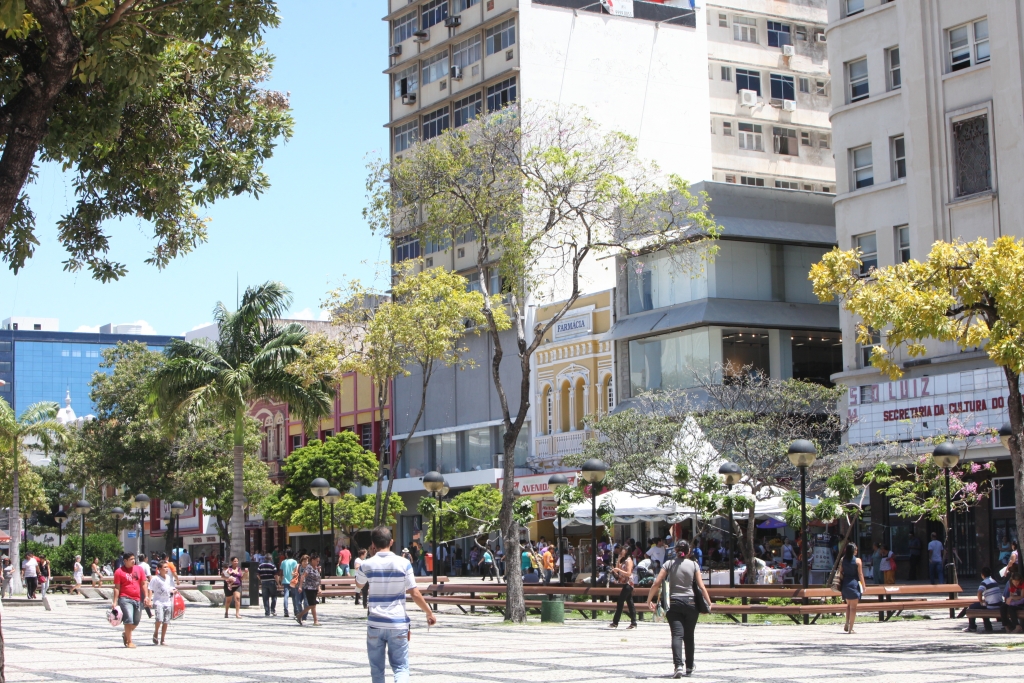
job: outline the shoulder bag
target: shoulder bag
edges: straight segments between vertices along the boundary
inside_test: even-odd
[[[683,559],[679,561],[677,566],[681,566],[683,562],[690,561],[695,565],[694,577],[691,586],[694,597],[694,603],[698,613],[705,614],[710,614],[710,607],[704,598],[703,593],[700,589],[697,579],[700,568],[698,564],[692,560]]]

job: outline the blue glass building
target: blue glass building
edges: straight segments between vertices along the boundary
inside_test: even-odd
[[[94,373],[109,370],[100,368],[103,350],[114,346],[119,342],[137,341],[146,344],[151,350],[160,351],[175,337],[159,335],[84,333],[0,329],[0,379],[7,383],[0,387],[0,394],[19,414],[33,403],[40,401],[54,401],[63,407],[65,395],[69,392],[76,412],[80,417],[97,411],[90,399],[90,382]]]

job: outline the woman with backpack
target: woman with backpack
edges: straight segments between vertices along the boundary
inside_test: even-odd
[[[666,616],[671,629],[673,659],[675,668],[673,678],[679,679],[690,675],[694,669],[694,631],[700,613],[709,613],[711,601],[701,575],[699,566],[690,556],[690,546],[686,540],[680,540],[675,545],[676,555],[663,565],[648,594],[648,605],[651,611],[655,611],[662,583],[668,581],[670,606]]]

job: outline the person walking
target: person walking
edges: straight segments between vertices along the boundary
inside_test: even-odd
[[[944,547],[942,542],[938,540],[937,533],[932,531],[930,541],[927,548],[929,559],[929,579],[931,584],[935,585],[939,584],[943,576],[943,565]]]
[[[688,557],[690,551],[689,544],[685,539],[675,543],[676,556],[663,565],[648,595],[648,607],[654,613],[657,606],[656,600],[660,593],[661,585],[667,580],[669,587],[670,606],[666,616],[670,626],[674,669],[673,678],[682,678],[691,675],[694,669],[694,631],[700,614],[694,589],[698,590],[706,606],[711,606],[710,597],[703,582],[699,567],[695,561]]]
[[[908,540],[908,545],[909,563],[908,568],[909,570],[908,581],[916,581],[919,567],[921,562],[922,546],[921,540],[913,531],[913,527],[910,528],[912,532]]]
[[[123,565],[114,572],[113,585],[112,607],[118,607],[122,613],[122,621],[124,628],[122,638],[124,646],[128,648],[136,648],[132,640],[132,632],[139,625],[143,606],[151,607],[152,603],[149,596],[146,576],[142,568],[136,565],[134,553],[123,553]]]
[[[283,602],[283,611],[285,619],[290,616],[288,608],[291,601],[294,606],[294,613],[300,612],[299,602],[296,591],[296,587],[292,585],[293,576],[298,567],[298,563],[293,558],[293,551],[290,547],[285,550],[285,559],[281,560],[280,568]]]
[[[292,584],[296,592],[295,605],[295,610],[294,614],[297,615],[305,609],[308,605],[303,588],[302,576],[309,564],[310,559],[308,555],[300,550],[300,556],[298,564],[292,578]]]
[[[93,588],[97,588],[101,586],[102,583],[101,578],[101,570],[98,557],[94,557],[90,570],[91,574],[91,583]]]
[[[52,577],[50,561],[44,557],[39,560],[40,562],[38,572],[40,595],[40,599],[45,598],[47,590],[50,585],[50,581]]]
[[[303,625],[303,619],[308,612],[312,612],[314,626],[318,626],[317,605],[321,581],[320,562],[319,555],[308,558],[304,555],[300,573],[300,582],[306,602],[306,606],[301,613],[297,614],[296,619],[300,626]]]
[[[562,565],[563,573],[562,578],[564,583],[572,584],[573,580],[575,565],[575,558],[572,553],[570,547],[566,547],[562,554]]]
[[[0,588],[0,599],[7,597],[13,597],[12,587],[13,573],[13,567],[10,558],[6,556],[3,557],[2,578],[2,588]]]
[[[346,546],[342,546],[338,556],[338,575],[346,577],[350,575],[352,555],[351,550]]]
[[[34,599],[38,585],[39,560],[29,551],[21,565],[21,575],[22,581],[26,588],[28,599]]]
[[[358,586],[368,585],[370,601],[367,623],[367,650],[372,683],[385,683],[385,654],[389,660],[395,683],[407,683],[409,676],[408,652],[411,635],[411,621],[406,611],[407,594],[425,614],[428,625],[436,625],[436,618],[418,588],[411,564],[406,560],[391,552],[393,541],[390,528],[379,525],[371,531],[371,549],[375,550],[374,556],[364,561],[356,572],[356,582]]]
[[[152,639],[154,645],[166,645],[165,640],[168,627],[173,617],[173,608],[174,594],[177,590],[176,585],[169,561],[163,561],[160,565],[157,574],[151,578],[148,585],[149,597],[155,612],[155,627]]]
[[[279,576],[279,571],[273,563],[269,554],[262,556],[257,569],[261,584],[261,590],[263,606],[265,611],[265,617],[276,616],[277,591],[277,587]]]
[[[866,584],[864,578],[862,560],[857,556],[858,548],[856,544],[849,541],[845,547],[841,567],[841,590],[842,596],[846,603],[846,621],[843,629],[848,633],[853,633],[857,615],[857,606],[861,598]]]
[[[873,551],[871,556],[872,570],[872,574],[875,584],[880,585],[884,584],[884,577],[882,569],[882,560],[883,556],[881,543],[877,542],[873,544]]]
[[[620,546],[618,559],[612,571],[615,581],[623,585],[617,600],[617,605],[612,622],[609,627],[613,629],[617,628],[623,611],[623,605],[627,605],[631,622],[627,629],[634,629],[638,626],[633,596],[634,579],[633,574],[633,562],[629,545]]]
[[[224,569],[221,576],[224,580],[225,608],[225,618],[229,618],[229,608],[234,601],[236,618],[240,620],[241,592],[243,573],[241,569],[238,557],[231,557],[230,566]]]
[[[363,548],[360,548],[353,563],[353,575],[358,571],[362,564],[366,559],[367,549]],[[366,588],[360,589],[357,588],[354,605],[359,605],[361,596],[365,599]]]
[[[69,590],[69,594],[76,593],[82,596],[81,589],[84,579],[84,568],[81,562],[81,555],[76,555],[73,567],[73,577],[74,585]]]
[[[492,554],[490,548],[485,548],[479,562],[481,578],[481,582],[485,581],[489,578],[494,582],[494,559]]]
[[[555,557],[556,549],[552,544],[551,546],[546,547],[541,557],[541,561],[543,570],[543,579],[545,584],[550,585],[553,573],[557,570],[555,569],[556,563]]]

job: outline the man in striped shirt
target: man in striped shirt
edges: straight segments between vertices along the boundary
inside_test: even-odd
[[[367,649],[373,683],[385,683],[385,655],[386,651],[394,676],[395,683],[405,683],[409,678],[408,652],[411,622],[405,607],[407,593],[426,615],[428,625],[435,625],[436,618],[417,587],[411,563],[406,559],[391,552],[393,541],[391,530],[384,526],[378,526],[371,531],[371,551],[376,551],[372,557],[363,561],[355,573],[356,583],[360,588],[368,583],[368,612]]]

